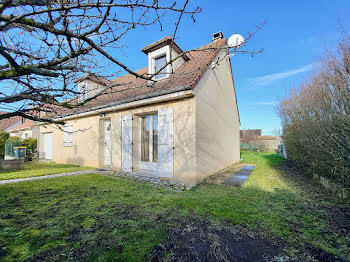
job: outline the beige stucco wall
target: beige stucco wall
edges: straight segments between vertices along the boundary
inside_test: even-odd
[[[112,136],[112,168],[115,170],[121,170],[121,116],[125,114],[130,114],[135,115],[134,121],[137,121],[137,116],[140,115],[154,112],[169,107],[173,107],[174,119],[174,180],[183,182],[190,181],[195,174],[195,125],[194,98],[187,98],[187,99],[141,107],[129,110],[125,110],[106,115],[111,117],[112,129],[111,138]],[[139,143],[135,140],[133,151],[133,162],[134,170],[137,170],[140,156],[138,147]],[[133,134],[135,139],[137,130],[135,129],[136,125],[134,124]]]
[[[232,164],[239,162],[240,158],[240,146],[239,133],[240,125],[238,111],[236,104],[234,85],[232,77],[230,63],[228,58],[225,58],[219,62],[214,69],[210,68],[200,81],[194,90],[196,101],[196,148],[197,154],[196,158],[197,168],[197,177],[198,183],[207,176],[212,174]],[[215,60],[226,56],[225,52],[221,52]]]
[[[73,127],[72,146],[64,146],[64,132],[57,126],[52,124],[50,125],[40,126],[39,143],[39,158],[43,158],[43,134],[46,133],[52,132],[53,161],[59,163],[68,163],[94,167],[98,167],[100,163],[99,162],[99,116],[92,116],[89,117],[71,120],[67,120],[66,123],[71,123]]]
[[[74,132],[72,140],[72,146],[64,146],[64,132],[53,125],[40,126],[39,150],[43,153],[43,133],[49,132],[53,132],[53,161],[59,163],[69,163],[96,167],[103,166],[103,122],[106,118],[111,120],[111,149],[112,161],[111,166],[113,170],[121,171],[121,116],[125,114],[140,115],[155,112],[161,109],[169,107],[173,107],[174,119],[174,180],[188,183],[192,183],[195,179],[196,162],[195,152],[196,148],[195,137],[195,101],[193,97],[159,104],[144,106],[116,112],[108,113],[102,118],[98,115],[66,121],[68,123],[72,123]],[[134,158],[135,163],[139,160],[140,159]],[[84,130],[84,132],[75,132],[79,130]],[[42,159],[43,154],[39,155]],[[134,169],[137,169],[136,163]]]

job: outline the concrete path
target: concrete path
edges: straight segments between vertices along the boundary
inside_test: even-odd
[[[255,167],[256,166],[252,165],[237,164],[222,171],[206,179],[205,183],[218,184],[225,184],[234,186],[239,187],[241,187],[244,183]]]
[[[71,172],[56,174],[47,175],[35,177],[22,178],[5,180],[0,180],[0,185],[16,183],[28,181],[38,180],[45,179],[62,177],[69,176],[81,175],[92,174],[106,174],[111,171],[105,171],[97,170],[91,169],[93,170],[87,170]]]

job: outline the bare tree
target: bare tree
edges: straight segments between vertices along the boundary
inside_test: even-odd
[[[166,65],[153,75],[146,73],[140,74],[132,70],[129,65],[122,63],[123,48],[120,43],[130,31],[139,28],[144,28],[158,24],[162,30],[164,17],[170,16],[174,19],[173,40],[176,36],[180,22],[184,16],[190,16],[195,22],[195,15],[201,11],[200,7],[189,8],[189,0],[185,0],[180,3],[173,1],[145,0],[0,0],[0,79],[1,83],[0,104],[2,108],[11,112],[0,115],[0,119],[6,118],[17,115],[37,121],[56,122],[48,117],[42,118],[37,112],[52,111],[53,107],[64,107],[68,109],[84,105],[112,87],[108,85],[86,101],[66,100],[80,94],[72,81],[86,73],[108,76],[112,72],[106,72],[107,65],[116,65],[122,72],[126,72],[144,80],[152,81],[153,76],[158,73],[170,63],[194,50],[189,50],[168,61]],[[248,41],[261,26],[247,36]],[[238,51],[254,54],[262,51]]]
[[[158,24],[162,27],[162,20],[168,13],[173,16],[177,14],[176,30],[183,15],[190,15],[194,20],[194,14],[201,12],[199,8],[188,10],[188,0],[180,5],[175,2],[146,1],[84,0],[2,0],[0,4],[0,30],[1,34],[0,45],[0,78],[1,84],[0,102],[3,108],[13,112],[1,115],[1,119],[16,115],[38,120],[38,117],[30,113],[31,109],[27,107],[29,103],[34,105],[37,110],[45,111],[45,105],[55,105],[70,107],[69,103],[61,104],[63,98],[75,96],[78,92],[71,82],[83,73],[98,72],[102,64],[106,65],[106,61],[118,65],[122,70],[141,78],[152,79],[150,75],[139,75],[122,62],[116,54],[115,50],[123,51],[119,41],[131,30]]]

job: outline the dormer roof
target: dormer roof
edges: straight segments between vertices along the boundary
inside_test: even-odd
[[[82,82],[86,80],[89,80],[98,84],[103,85],[101,86],[106,86],[110,84],[110,82],[109,80],[91,73],[89,73],[84,76],[76,79],[75,78],[74,83],[78,83]]]
[[[167,36],[145,47],[141,50],[143,53],[147,54],[167,45],[171,45],[172,47],[179,55],[183,53],[183,51],[173,40],[171,36]],[[190,60],[186,53],[181,57],[186,61]]]

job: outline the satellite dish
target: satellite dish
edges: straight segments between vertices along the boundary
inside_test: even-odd
[[[237,48],[241,46],[244,42],[244,38],[239,34],[233,34],[228,40],[228,46],[231,48]]]

